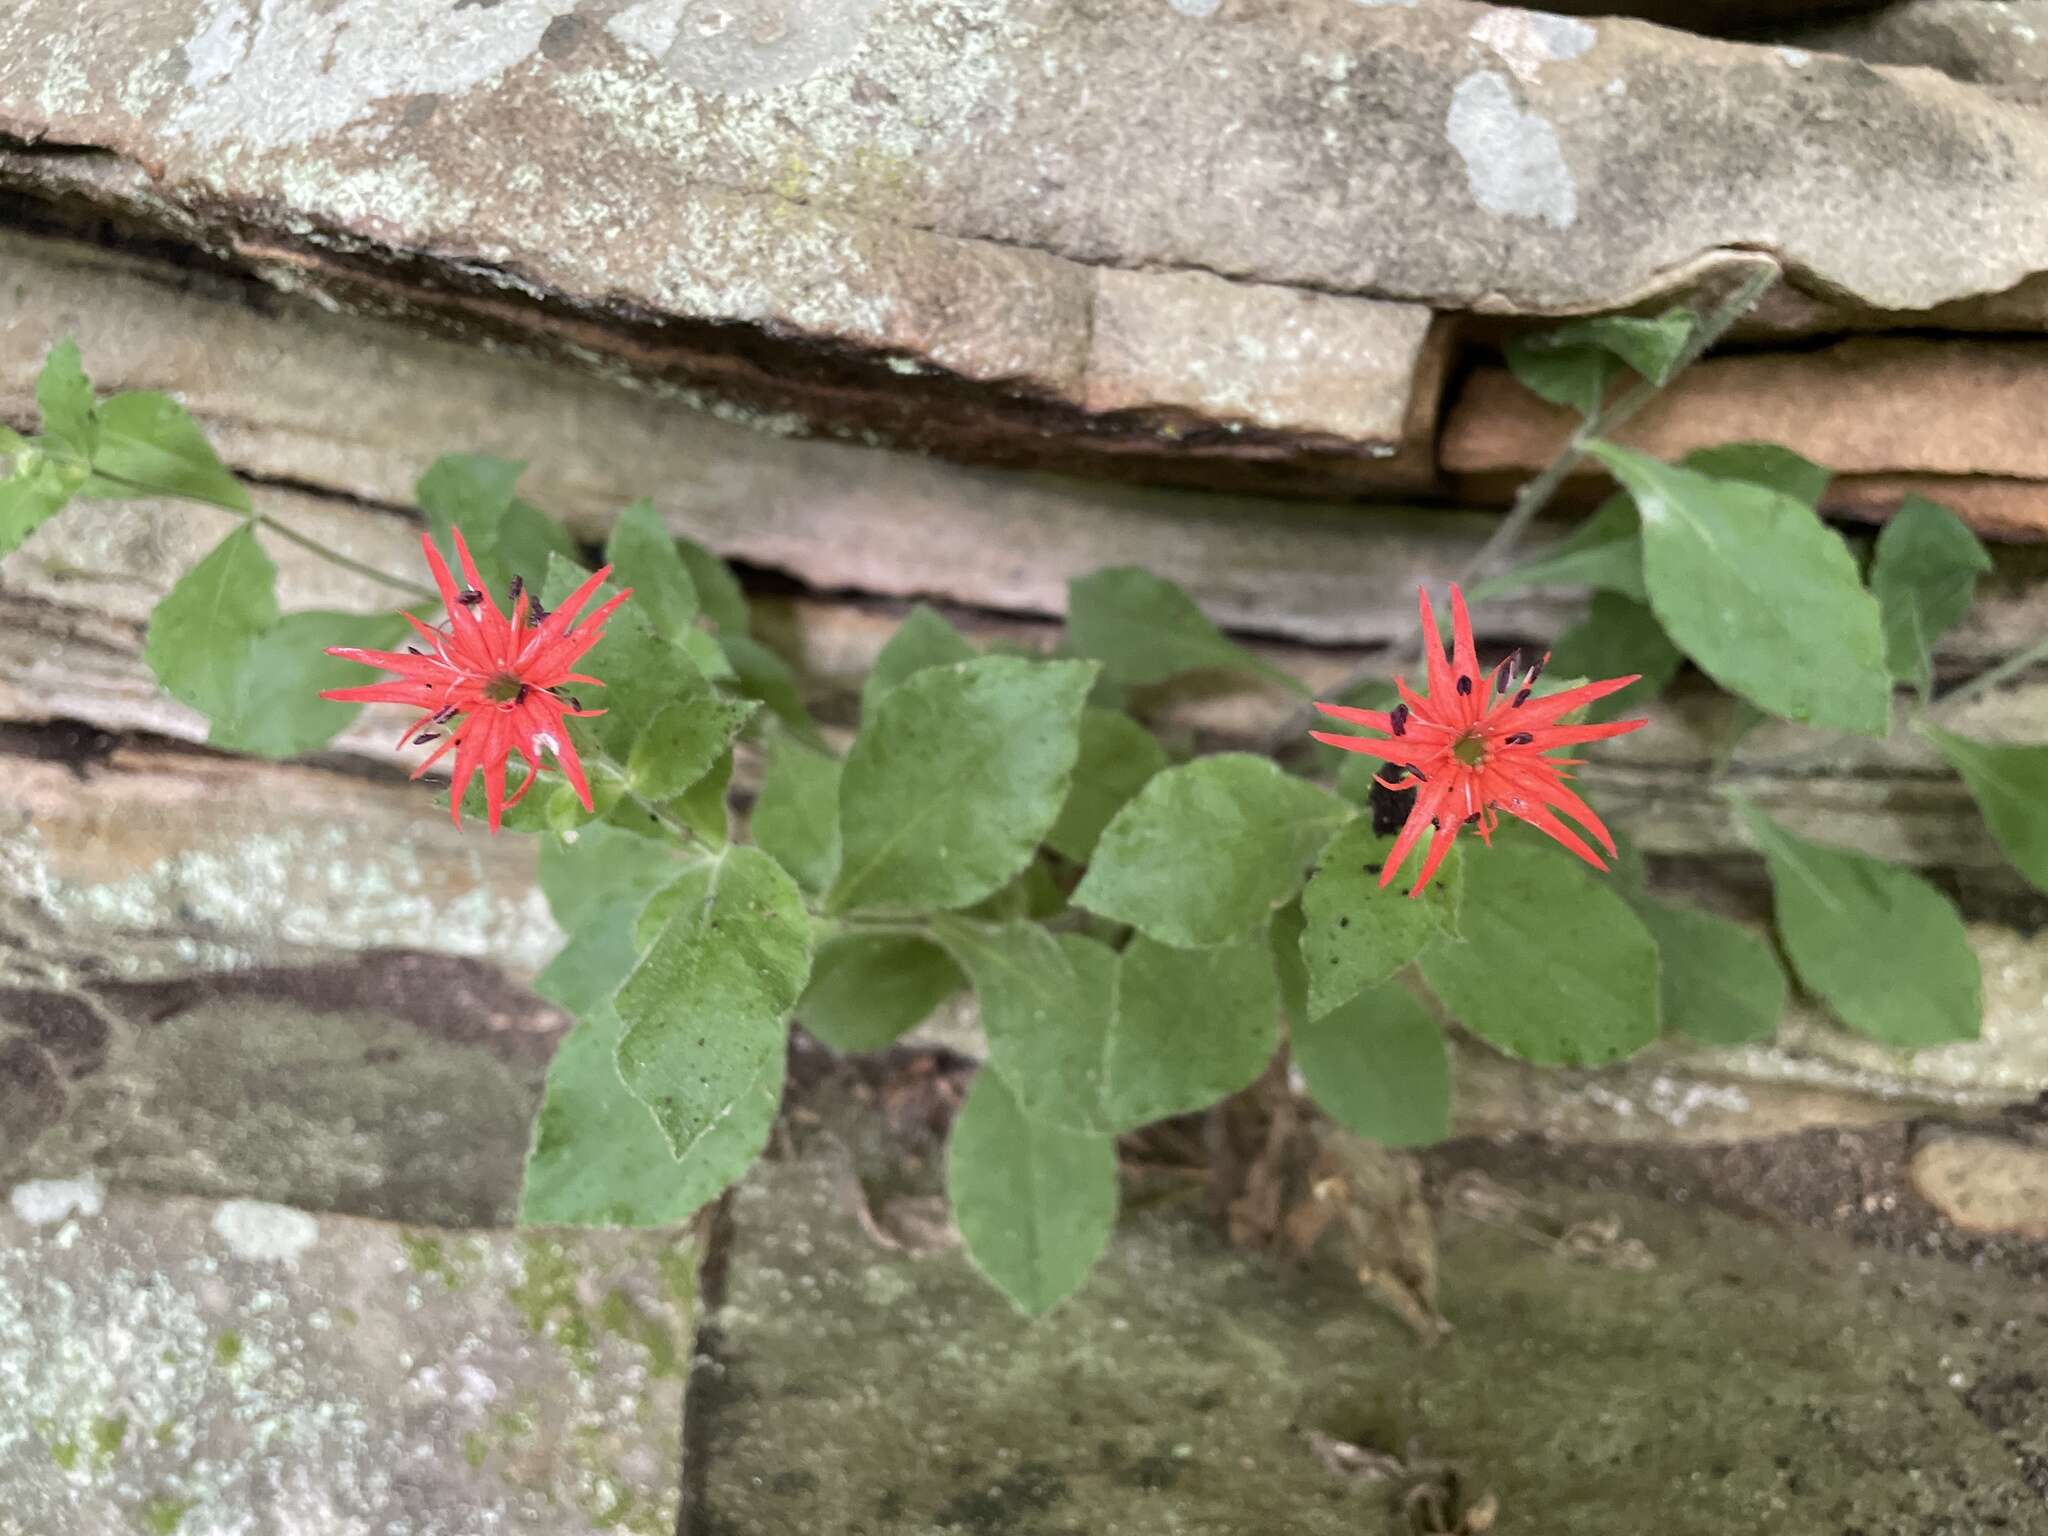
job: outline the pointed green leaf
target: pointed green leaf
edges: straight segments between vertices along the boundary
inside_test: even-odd
[[[1630,1054],[1655,1039],[1659,1026],[1659,976],[1656,942],[1610,883],[1562,851],[1511,834],[1466,860],[1462,916],[1467,941],[1439,942],[1421,955],[1422,974],[1460,1023],[1498,1047],[1527,1060],[1548,1065],[1598,1065]]]
[[[1643,577],[1639,519],[1633,499],[1624,492],[1610,497],[1570,534],[1513,570],[1480,582],[1470,594],[1475,602],[1530,587],[1565,587],[1586,586],[1640,600],[1648,599]]]
[[[1711,477],[1738,480],[1775,490],[1811,508],[1816,506],[1832,478],[1832,471],[1780,445],[1763,442],[1737,442],[1710,446],[1688,453],[1681,463],[1687,468]]]
[[[44,433],[66,447],[80,460],[91,461],[96,445],[93,389],[83,370],[79,350],[74,339],[66,338],[51,347],[34,387]]]
[[[1457,933],[1461,859],[1452,859],[1420,897],[1407,896],[1408,880],[1382,887],[1378,881],[1395,836],[1374,834],[1370,815],[1356,816],[1327,846],[1301,898],[1305,924],[1300,950],[1308,981],[1308,1013],[1314,1018],[1330,1012],[1368,986],[1388,979],[1432,943]],[[1410,857],[1422,859],[1422,845]]]
[[[1277,1048],[1279,995],[1266,934],[1232,943],[1198,950],[1167,948],[1139,934],[1119,956],[1114,1011],[1106,1046],[1102,1086],[1103,1116],[1114,1130],[1131,1130],[1161,1119],[1206,1108],[1255,1080]]]
[[[1441,1027],[1409,990],[1396,983],[1373,986],[1316,1020],[1297,1023],[1292,1039],[1294,1057],[1312,1099],[1340,1125],[1375,1142],[1394,1147],[1428,1146],[1449,1136],[1452,1089],[1449,1054]]]
[[[1973,532],[1947,509],[1917,496],[1907,498],[1879,535],[1869,582],[1882,610],[1888,668],[1895,679],[1913,686],[1925,697],[1932,685],[1932,650],[1935,642],[1966,615],[1973,601],[1977,579],[1993,569],[1991,558]]]
[[[687,538],[676,538],[675,547],[690,576],[697,598],[700,612],[712,621],[722,641],[746,635],[751,627],[748,605],[740,583],[728,564],[703,546]]]
[[[907,678],[924,669],[973,659],[977,652],[944,617],[924,603],[914,606],[877,656],[862,689],[862,717],[871,715],[884,695]]]
[[[38,444],[31,443],[13,451],[11,473],[0,481],[0,558],[15,550],[43,523],[62,509],[85,481],[84,464],[64,465],[50,458]]]
[[[1065,1130],[1026,1117],[996,1071],[985,1067],[976,1077],[954,1125],[948,1152],[948,1191],[964,1245],[971,1261],[1026,1314],[1043,1314],[1078,1288],[1108,1243],[1115,1221],[1118,1194],[1113,1137]]]
[[[782,657],[762,643],[741,632],[722,632],[718,642],[734,674],[730,686],[745,696],[759,700],[806,743],[822,750],[824,743],[803,700],[794,671]]]
[[[967,985],[966,976],[945,949],[911,934],[855,932],[838,933],[819,946],[810,982],[797,1006],[798,1021],[815,1037],[838,1051],[857,1053],[881,1050],[934,1013],[943,1002]]]
[[[448,536],[451,528],[459,525],[471,547],[494,548],[499,525],[512,503],[517,482],[526,464],[486,455],[449,454],[438,459],[415,484],[415,496],[431,532],[452,559],[453,547]]]
[[[837,874],[841,857],[839,823],[840,761],[801,743],[785,730],[769,733],[763,781],[749,820],[753,841],[783,865],[806,891],[816,895],[828,889]]]
[[[606,562],[614,567],[617,580],[634,591],[634,600],[648,616],[658,634],[679,645],[693,629],[699,608],[695,584],[664,521],[645,497],[625,508],[612,528],[605,550]]]
[[[1239,753],[1210,756],[1157,773],[1116,816],[1100,838],[1088,871],[1074,897],[1076,905],[1137,928],[1161,942],[1187,948],[1226,943],[1249,934],[1298,891],[1308,864],[1351,814],[1351,807],[1337,795],[1283,772],[1272,760]]]
[[[117,499],[154,495],[172,495],[205,501],[246,515],[252,508],[247,489],[222,465],[196,423],[174,399],[154,391],[117,394],[101,403],[97,412],[97,444],[92,457],[93,474],[82,494]]]
[[[1150,732],[1122,712],[1090,707],[1082,716],[1079,754],[1067,798],[1046,841],[1056,852],[1080,864],[1088,861],[1104,829],[1124,805],[1169,761],[1164,750]]]
[[[624,904],[639,912],[655,893],[672,882],[684,871],[676,850],[595,822],[568,835],[547,837],[541,844],[538,861],[539,883],[557,925],[572,935],[592,925],[596,913]]]
[[[1769,945],[1740,925],[1702,910],[1670,904],[1639,893],[1629,893],[1629,903],[1657,943],[1660,968],[1660,995],[1665,1030],[1708,1044],[1731,1045],[1768,1040],[1775,1034],[1786,1007],[1787,982]]]
[[[152,611],[145,644],[145,657],[161,684],[181,702],[212,718],[233,716],[245,685],[244,673],[254,642],[279,620],[274,591],[276,568],[257,542],[254,525],[244,522],[178,581]]]
[[[686,661],[671,671],[681,695],[656,711],[635,740],[627,761],[627,779],[633,790],[653,800],[665,800],[683,793],[709,773],[758,706],[752,700],[735,700],[722,696]]]
[[[1280,908],[1273,916],[1269,940],[1282,1010],[1292,1029],[1300,1029],[1308,1017],[1308,977],[1301,950],[1301,942],[1306,924],[1300,901],[1296,900]]]
[[[730,835],[729,791],[734,769],[734,754],[729,750],[692,788],[670,803],[670,810],[702,840],[713,847],[724,846]]]
[[[1595,593],[1587,618],[1561,636],[1554,647],[1548,676],[1594,680],[1639,673],[1639,681],[1590,705],[1582,717],[1594,724],[1638,715],[1676,676],[1684,660],[1647,606],[1611,592]]]
[[[604,708],[605,714],[576,722],[578,732],[624,763],[641,733],[671,701],[702,701],[709,693],[708,685],[683,650],[660,636],[631,599],[608,618],[603,638],[578,662],[577,671],[600,679],[605,686],[585,694],[578,686],[576,695],[587,708]],[[589,574],[573,561],[557,557],[551,559],[541,595],[547,608],[556,609]],[[619,589],[608,581],[589,601],[584,612],[591,612]]]
[[[487,551],[488,559],[480,559],[480,569],[498,592],[508,592],[511,580],[516,577],[530,587],[543,582],[553,556],[574,560],[580,552],[574,540],[550,516],[528,503],[515,497],[499,522],[495,538]]]
[[[1887,1044],[1916,1048],[1976,1037],[1981,1021],[1981,969],[1957,910],[1944,894],[1909,870],[1851,852],[1795,838],[1746,803],[1737,806],[1765,855],[1773,884],[1777,932],[1800,981],[1852,1029]]]
[[[1080,712],[1096,671],[1092,664],[989,657],[919,672],[886,694],[852,746],[841,775],[842,868],[829,900],[832,910],[921,912],[965,907],[994,893],[1026,866],[1060,812],[1078,753]]]
[[[237,670],[239,685],[232,709],[212,717],[208,743],[227,750],[275,758],[296,756],[323,748],[355,719],[362,706],[322,700],[319,691],[361,684],[373,675],[359,663],[325,655],[325,647],[342,646],[390,650],[410,631],[400,615],[305,611],[287,614],[251,640]]]
[[[1159,683],[1188,671],[1214,669],[1253,674],[1296,692],[1306,692],[1301,683],[1226,639],[1182,588],[1137,566],[1105,568],[1069,582],[1068,631],[1073,653],[1102,661],[1106,675],[1125,685]]]
[[[1590,417],[1599,409],[1620,361],[1651,382],[1663,384],[1683,353],[1692,333],[1693,317],[1681,307],[1656,317],[1602,316],[1573,321],[1557,327],[1512,338],[1505,347],[1507,364],[1518,381],[1542,398]]]
[[[1923,731],[1964,780],[2002,851],[2028,881],[2048,892],[2048,746],[2022,746],[1982,743],[1925,725]]]
[[[1809,508],[1781,493],[1743,482],[1715,479],[1601,443],[1592,449],[1635,496],[1643,521],[1645,572],[1652,607],[1668,635],[1713,679],[1776,715],[1836,729],[1882,735],[1888,724],[1890,680],[1883,663],[1884,639],[1877,602],[1862,588],[1849,548]]]
[[[809,977],[812,930],[799,888],[771,858],[750,847],[735,845],[685,873],[673,888],[683,893],[673,914],[618,992],[616,1006],[626,1026],[618,1042],[618,1070],[632,1094],[653,1111],[677,1159],[687,1156],[752,1092],[772,1054],[783,1048],[789,1016]]]

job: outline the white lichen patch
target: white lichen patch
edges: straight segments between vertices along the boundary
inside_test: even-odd
[[[795,85],[846,63],[860,50],[880,0],[676,0],[645,0],[613,21],[608,30],[623,42],[639,42],[674,78],[707,95],[747,94]]]
[[[1420,0],[1353,0],[1354,4],[1370,8],[1415,8]]]
[[[31,1226],[46,1226],[74,1216],[93,1217],[101,1213],[106,1192],[97,1178],[88,1174],[78,1178],[29,1180],[15,1186],[10,1193],[10,1204],[15,1215]]]
[[[1495,71],[1478,71],[1462,80],[1454,90],[1446,121],[1446,134],[1464,162],[1471,195],[1482,208],[1497,215],[1541,220],[1558,230],[1568,228],[1578,219],[1577,189],[1554,126],[1542,116],[1519,109],[1507,77]]]
[[[1222,0],[1167,0],[1173,10],[1183,15],[1198,18],[1213,16],[1221,7]]]
[[[1532,83],[1546,63],[1579,58],[1591,50],[1598,41],[1598,32],[1589,24],[1572,18],[1529,11],[1504,9],[1487,12],[1470,30],[1468,35],[1494,52],[1519,79]]]
[[[308,1213],[272,1203],[248,1199],[223,1202],[212,1219],[212,1229],[236,1256],[253,1262],[280,1263],[294,1262],[319,1239],[319,1221]]]

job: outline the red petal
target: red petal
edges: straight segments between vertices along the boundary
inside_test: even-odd
[[[1638,680],[1640,675],[1624,677],[1593,682],[1555,694],[1531,699],[1519,707],[1510,705],[1503,717],[1519,719],[1520,723],[1515,729],[1533,730],[1557,720],[1571,711],[1614,693]]]
[[[582,583],[528,635],[519,654],[519,664],[523,670],[535,664],[549,646],[568,632],[577,615],[593,593],[602,586],[612,569],[608,564],[590,576]],[[609,612],[609,606],[600,610],[598,617]]]
[[[1407,820],[1391,848],[1382,869],[1380,884],[1383,888],[1390,884],[1416,842],[1435,816],[1450,792],[1451,780],[1447,777],[1430,779],[1419,789]]]
[[[461,565],[470,588],[482,595],[476,607],[480,614],[487,612],[495,629],[502,629],[506,622],[505,615],[499,610],[481,578],[459,526],[451,526],[451,531]]]
[[[1410,888],[1409,898],[1414,899],[1429,885],[1454,843],[1461,829],[1461,824],[1455,823],[1450,827],[1436,831],[1415,884]]]
[[[1540,752],[1581,743],[1607,739],[1632,732],[1648,724],[1647,717],[1596,725],[1556,726],[1544,728],[1537,732],[1534,750]]]
[[[1364,725],[1385,732],[1391,732],[1390,716],[1385,712],[1321,702],[1315,702],[1314,708],[1324,714],[1347,723]]]
[[[1429,702],[1429,713],[1449,719],[1458,719],[1454,703],[1455,695],[1450,669],[1444,655],[1441,636],[1426,588],[1419,588],[1419,609],[1425,644]]]
[[[1518,809],[1511,805],[1503,805],[1504,809],[1556,841],[1596,869],[1605,871],[1607,866],[1595,852],[1575,833],[1545,807],[1538,805]]]
[[[1319,731],[1310,731],[1311,738],[1331,747],[1375,757],[1388,762],[1407,764],[1413,760],[1414,754],[1410,748],[1396,741],[1342,735]]]
[[[1461,590],[1454,582],[1450,590],[1453,627],[1453,668],[1456,680],[1469,684],[1469,692],[1454,693],[1461,719],[1468,723],[1477,720],[1483,712],[1486,695],[1478,669],[1470,619]]]

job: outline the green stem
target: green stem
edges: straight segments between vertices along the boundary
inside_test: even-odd
[[[1936,701],[1929,712],[1930,716],[1946,714],[2035,665],[2048,660],[2048,637],[2035,645],[1962,684]]]
[[[1510,554],[1565,480],[1586,459],[1592,445],[1627,422],[1700,357],[1762,299],[1781,273],[1776,261],[1758,260],[1749,276],[1723,303],[1696,321],[1691,335],[1661,382],[1645,378],[1583,420],[1551,464],[1520,488],[1509,510],[1489,538],[1452,579],[1463,587],[1471,584]],[[1297,711],[1268,739],[1267,751],[1276,752],[1298,741],[1315,717],[1311,706]],[[1338,698],[1381,675],[1382,665],[1378,660],[1355,670],[1325,697]],[[1398,656],[1423,640],[1419,616],[1385,648]]]
[[[700,841],[695,831],[675,818],[658,805],[631,787],[627,772],[608,752],[585,739],[577,743],[578,752],[587,762],[614,777],[620,783],[624,796],[685,845]],[[571,725],[572,737],[577,732]]]

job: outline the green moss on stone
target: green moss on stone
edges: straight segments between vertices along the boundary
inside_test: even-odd
[[[50,1446],[51,1460],[62,1470],[68,1472],[76,1469],[79,1454],[77,1444],[69,1438],[54,1441]]]
[[[554,1238],[529,1238],[525,1252],[522,1282],[507,1293],[534,1335],[552,1340],[583,1375],[590,1376],[596,1371],[595,1332],[576,1291],[577,1268],[564,1245]]]
[[[607,1295],[599,1313],[599,1321],[607,1331],[636,1343],[647,1352],[649,1373],[658,1379],[679,1374],[679,1362],[673,1334],[657,1319],[638,1306],[622,1291],[615,1289]]]
[[[239,1333],[233,1330],[227,1330],[218,1335],[214,1344],[214,1358],[216,1363],[223,1367],[230,1367],[240,1360],[243,1350],[243,1341]]]
[[[150,1500],[141,1511],[142,1528],[154,1536],[174,1536],[185,1516],[195,1505],[195,1501],[174,1499],[160,1496]]]
[[[129,1421],[125,1413],[120,1415],[95,1417],[90,1427],[90,1436],[96,1459],[110,1460],[120,1449],[127,1436]]]

